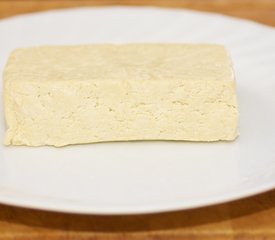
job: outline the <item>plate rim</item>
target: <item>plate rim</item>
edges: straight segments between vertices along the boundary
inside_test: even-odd
[[[192,204],[184,204],[176,203],[172,205],[171,203],[167,204],[161,204],[157,206],[153,206],[139,207],[134,210],[132,206],[128,209],[124,207],[120,208],[109,207],[111,208],[103,207],[102,209],[98,208],[89,207],[85,206],[84,208],[78,205],[60,206],[59,204],[56,206],[49,204],[42,203],[38,201],[32,203],[31,200],[25,200],[22,204],[22,201],[17,201],[13,199],[6,198],[0,195],[0,204],[3,204],[11,206],[31,209],[38,210],[55,212],[60,213],[76,214],[93,215],[126,215],[149,214],[165,213],[168,212],[181,211],[207,207],[216,205],[229,203],[250,197],[270,191],[274,189],[275,185],[275,178],[273,183],[271,182],[262,186],[261,185],[253,188],[246,191],[236,191],[232,194],[227,195],[223,194],[222,197],[218,198],[215,195],[212,199],[211,197],[206,201],[198,201]],[[0,188],[0,194],[1,192],[1,186]]]

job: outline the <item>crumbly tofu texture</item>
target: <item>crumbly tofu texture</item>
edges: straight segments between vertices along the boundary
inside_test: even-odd
[[[63,146],[71,144],[77,144],[110,141],[153,140],[172,140],[205,141],[234,140],[238,134],[238,113],[235,81],[230,58],[225,48],[221,45],[199,44],[125,44],[119,45],[106,44],[100,45],[65,46],[45,46],[15,50],[10,56],[4,72],[4,103],[7,128],[5,139],[5,145],[17,145],[40,146],[44,145]]]

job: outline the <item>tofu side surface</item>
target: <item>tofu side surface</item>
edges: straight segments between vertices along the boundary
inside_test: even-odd
[[[4,103],[7,128],[5,139],[5,145],[18,145],[41,146],[45,145],[62,146],[73,144],[113,141],[152,140],[172,140],[203,141],[234,140],[238,134],[238,109],[236,91],[236,85],[229,56],[225,48],[219,45],[165,44],[128,44],[122,45],[53,46],[49,46],[15,50],[11,55],[4,72]]]

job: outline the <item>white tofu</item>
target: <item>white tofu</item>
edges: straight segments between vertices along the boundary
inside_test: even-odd
[[[14,50],[10,57],[4,72],[4,99],[7,128],[5,139],[5,145],[19,145],[38,146],[47,145],[60,146],[75,144],[111,141],[151,140],[172,140],[205,141],[234,140],[238,134],[238,112],[235,81],[230,58],[225,48],[219,45],[202,44],[198,45],[186,44],[131,44],[119,45],[105,44],[99,45],[65,46],[46,46]]]

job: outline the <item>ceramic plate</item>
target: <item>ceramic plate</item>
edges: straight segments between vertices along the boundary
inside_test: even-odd
[[[275,188],[275,32],[273,28],[247,21],[214,14],[196,12],[184,10],[169,10],[153,8],[140,8],[110,7],[108,8],[92,8],[55,11],[20,16],[0,21],[0,72],[2,72],[9,54],[14,48],[48,44],[117,43],[142,42],[212,43],[224,44],[230,50],[233,60],[236,74],[240,107],[240,136],[235,142],[227,143],[155,142],[105,143],[60,148],[44,147],[35,148],[25,147],[8,147],[0,146],[0,202],[11,205],[66,212],[93,214],[125,214],[158,212],[199,207],[241,198]],[[3,112],[1,109],[0,138],[3,139],[4,129]]]

